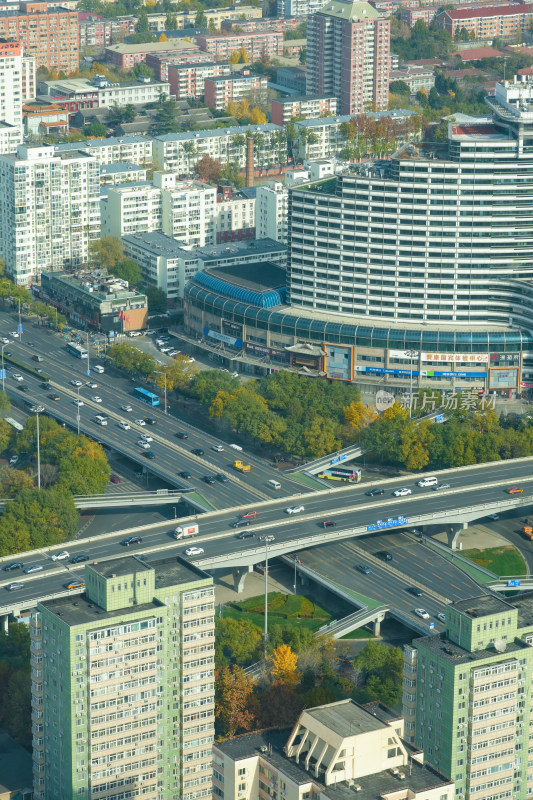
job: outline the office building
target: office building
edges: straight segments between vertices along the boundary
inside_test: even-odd
[[[213,748],[214,797],[251,799],[266,796],[297,800],[313,798],[324,800],[348,800],[352,797],[367,800],[382,798],[389,800],[454,800],[454,783],[424,762],[424,753],[407,745],[404,740],[404,720],[377,702],[362,706],[349,699],[302,711],[292,730],[272,730],[244,735],[216,743]]]
[[[99,182],[99,166],[95,158],[85,151],[69,151],[57,154],[51,147],[20,145],[16,153],[0,156],[0,251],[5,263],[6,275],[17,284],[24,285],[37,278],[42,270],[60,270],[87,262],[89,255],[89,243],[100,235]]]
[[[233,52],[238,51],[244,48],[250,61],[260,60],[263,56],[283,56],[283,33],[279,31],[262,31],[262,32],[222,34],[202,35],[197,36],[197,43],[199,48],[217,58],[227,60]]]
[[[465,800],[526,799],[533,791],[533,768],[529,753],[533,736],[533,717],[531,713],[531,689],[533,658],[533,598],[531,594],[511,599],[492,594],[456,601],[446,608],[446,629],[444,633],[416,639],[404,649],[404,712],[409,740],[424,751],[427,761],[455,781],[456,797]]]
[[[50,70],[63,71],[67,74],[79,69],[79,32],[77,12],[54,6],[46,2],[33,2],[29,0],[21,0],[13,10],[7,7],[0,11],[0,38],[19,42],[23,50],[25,56],[35,58],[37,68],[43,66]]]
[[[257,187],[256,192],[256,228],[257,238],[268,238],[286,244],[288,231],[288,188],[282,182],[271,182]]]
[[[455,38],[458,32],[464,30],[471,34],[473,39],[484,40],[498,38],[507,41],[515,41],[518,37],[521,42],[524,35],[530,28],[533,17],[533,4],[519,4],[477,8],[467,8],[443,11],[434,18],[437,26],[449,32]]]
[[[295,117],[302,118],[315,118],[326,117],[330,115],[335,116],[337,112],[337,99],[332,97],[292,96],[288,98],[279,98],[271,101],[271,119],[272,123],[282,126]]]
[[[179,557],[148,562],[133,555],[86,565],[84,594],[40,603],[31,618],[33,759],[35,800],[85,800],[144,797],[148,800],[210,800],[212,783],[211,749],[214,730],[214,592],[211,577]]]
[[[178,99],[194,98],[197,99],[203,98],[204,94],[204,81],[208,78],[215,78],[221,76],[229,76],[231,72],[230,64],[221,64],[216,62],[209,56],[202,62],[190,62],[179,64],[167,64],[167,71],[170,88],[171,93]]]
[[[204,100],[207,105],[217,110],[224,110],[230,102],[240,103],[245,98],[249,100],[251,106],[257,105],[264,102],[267,96],[267,85],[268,81],[266,77],[253,74],[248,70],[234,74],[223,75],[216,77],[207,77],[204,82]]]
[[[387,108],[388,101],[390,57],[389,52],[390,24],[388,19],[367,2],[344,0],[332,0],[319,11],[310,17],[308,25],[307,80],[307,93],[312,95],[333,96],[338,100],[340,114],[354,114],[370,110],[382,110]]]

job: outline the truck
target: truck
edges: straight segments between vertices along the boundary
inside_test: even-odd
[[[250,465],[246,465],[241,461],[243,460],[236,460],[233,465],[234,468],[243,473],[245,473],[250,472],[251,468],[251,466]]]
[[[197,535],[199,530],[199,525],[196,523],[189,523],[188,525],[180,526],[176,527],[173,534],[175,539],[180,539],[189,537]]]
[[[524,537],[528,539],[533,540],[533,526],[529,525],[524,525],[521,532]]]

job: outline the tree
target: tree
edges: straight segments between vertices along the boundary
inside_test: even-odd
[[[262,632],[258,627],[248,620],[236,620],[230,617],[216,619],[216,640],[217,664],[227,658],[239,665],[251,663],[259,657],[259,652],[262,640]]]
[[[204,155],[195,165],[195,170],[201,180],[210,183],[217,183],[220,179],[222,168],[221,162],[208,155]]]
[[[0,411],[4,412],[9,411],[11,406],[9,396],[4,390],[0,390]]]
[[[235,65],[239,63],[240,59],[240,50],[236,50],[231,53],[229,60],[230,65]]]
[[[399,80],[395,80],[390,83],[389,87],[389,91],[393,94],[410,95],[411,91],[409,85],[405,81]]]
[[[223,391],[231,393],[237,390],[240,385],[240,381],[236,378],[232,378],[228,372],[222,372],[218,370],[201,370],[191,383],[191,394],[199,400],[204,406],[208,407],[212,405],[215,397],[219,391]]]
[[[14,438],[14,430],[4,419],[0,419],[0,452],[4,452],[10,445]]]
[[[210,17],[208,24],[208,28],[207,28],[209,33],[216,33],[217,29],[214,20]]]
[[[155,286],[143,284],[143,290],[147,297],[149,311],[153,314],[162,313],[166,313],[167,309],[167,298],[164,291]]]
[[[107,128],[103,123],[99,122],[94,122],[89,125],[84,126],[83,131],[84,135],[88,137],[99,138],[105,138],[107,134]]]
[[[109,271],[118,278],[127,281],[130,286],[138,286],[141,284],[142,278],[141,270],[137,262],[130,258],[123,258],[114,265]]]
[[[180,125],[177,119],[179,109],[175,100],[167,98],[159,104],[154,121],[154,127],[158,134],[161,135],[168,133],[178,132],[180,128]]]
[[[196,14],[194,25],[195,28],[208,28],[208,21],[206,16],[203,10],[199,9]]]
[[[168,40],[168,38],[164,32],[162,32],[159,37],[158,40],[160,42],[167,42]]]
[[[261,725],[264,727],[287,727],[294,724],[294,721],[298,716],[302,709],[302,701],[297,695],[293,687],[282,683],[276,682],[262,693],[260,697]]]
[[[215,715],[219,722],[224,736],[231,738],[239,731],[251,730],[254,720],[254,715],[247,706],[253,692],[255,681],[251,675],[247,675],[241,667],[234,665],[232,667],[224,666],[216,673]]]
[[[369,640],[356,659],[356,665],[360,672],[366,689],[372,698],[379,699],[391,705],[397,705],[401,699],[402,689],[403,657],[401,648],[390,647],[381,642]]]
[[[374,406],[369,407],[365,406],[361,401],[356,402],[352,402],[349,406],[344,409],[344,413],[345,421],[356,437],[360,435],[362,430],[374,421],[379,416]]]
[[[111,268],[124,258],[122,243],[120,238],[106,234],[99,239],[91,241],[89,245],[89,253],[91,261],[100,267],[107,269]]]
[[[153,69],[143,62],[136,64],[133,68],[132,73],[137,79],[145,77],[148,78],[153,79],[155,74]],[[131,119],[129,120],[123,120],[126,121],[134,121]],[[130,106],[133,104],[129,104]]]
[[[294,686],[299,680],[301,676],[296,671],[298,657],[287,644],[282,644],[272,653],[271,660],[272,665],[270,672],[271,676],[275,682],[279,682],[289,686]]]
[[[23,489],[28,489],[33,488],[34,483],[31,477],[23,470],[13,468],[7,465],[0,466],[0,491],[3,498],[14,496]]]
[[[249,116],[249,120],[251,124],[266,124],[267,120],[266,114],[257,107],[251,109]]]
[[[137,22],[135,26],[135,33],[150,33],[149,21],[147,13],[145,9],[141,8],[137,13]]]
[[[169,12],[166,17],[165,26],[166,30],[170,31],[171,30],[177,30],[177,16],[175,13]]]

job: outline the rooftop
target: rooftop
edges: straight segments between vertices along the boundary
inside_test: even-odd
[[[451,641],[447,638],[445,633],[431,635],[414,640],[412,645],[422,644],[424,648],[430,650],[444,660],[450,661],[454,664],[461,665],[471,663],[482,662],[489,658],[493,658],[499,654],[494,648],[469,651]],[[515,641],[506,643],[505,656],[518,655],[524,650],[531,646],[516,639]]]
[[[483,18],[499,16],[512,16],[522,14],[533,14],[533,4],[516,4],[512,5],[496,6],[478,8],[447,10],[443,13],[447,14],[451,20],[461,20],[473,18]]]
[[[106,51],[122,54],[133,54],[141,52],[152,52],[159,53],[170,52],[173,50],[185,50],[198,51],[197,46],[191,42],[177,38],[171,39],[165,42],[155,42],[139,44],[118,44],[106,46]]]
[[[100,87],[95,85],[90,80],[81,78],[73,78],[69,79],[65,79],[49,81],[41,81],[39,86],[47,86],[48,96],[55,92],[63,91],[71,93],[88,91],[93,92],[101,92],[109,90],[124,89],[132,87],[161,86],[168,86],[168,82],[160,81],[153,79],[146,83],[135,80],[121,82],[120,84],[116,83],[109,83],[108,85]]]
[[[233,284],[248,289],[253,289],[257,291],[267,291],[271,289],[278,289],[285,286],[286,280],[286,271],[277,264],[266,261],[249,264],[242,264],[216,268],[212,270],[206,269],[206,273],[224,279]]]
[[[343,701],[308,709],[303,712],[341,737],[345,738],[366,733],[387,727],[386,723],[381,720],[371,712],[352,701]]]
[[[155,570],[155,588],[159,589],[186,583],[196,582],[203,580],[211,580],[211,576],[199,568],[178,556],[177,558],[167,558],[148,562],[150,567]]]
[[[454,602],[452,608],[472,618],[479,618],[507,612],[514,609],[513,603],[495,595],[489,594],[485,594],[477,597],[460,600]]]
[[[317,12],[321,15],[327,15],[353,22],[358,22],[382,18],[384,16],[369,3],[359,0],[355,0],[352,2],[346,2],[343,0],[332,0],[326,4]],[[289,40],[286,44],[292,44]]]
[[[301,120],[296,120],[295,126],[310,127],[338,125],[345,121],[350,122],[354,115],[343,115],[331,117],[317,118],[313,118]],[[397,120],[408,119],[416,112],[405,109],[394,109],[394,110],[378,112],[369,112],[366,116],[376,120],[387,117]]]
[[[20,745],[15,742],[5,731],[0,730],[0,796],[17,797],[15,792],[31,788],[33,783],[32,772],[32,758],[29,752]]]
[[[89,624],[94,622],[103,623],[109,620],[130,615],[138,615],[144,613],[155,613],[161,605],[159,601],[135,605],[108,612],[88,599],[85,594],[40,602],[38,606],[46,609],[51,613],[58,617],[69,626],[75,626]]]
[[[151,571],[152,566],[145,563],[142,559],[137,556],[133,555],[102,562],[95,561],[91,564],[91,568],[100,575],[106,578],[123,576],[145,571]]]
[[[258,133],[273,132],[281,130],[280,126],[270,123],[252,126],[248,126],[245,130],[242,126],[231,126],[227,128],[211,129],[200,131],[191,131],[180,133],[173,133],[165,134],[154,137],[157,141],[167,142],[178,141],[186,141],[201,138],[223,137],[228,135],[233,136],[238,134],[241,135],[245,132],[249,131]]]
[[[76,273],[52,272],[43,272],[42,275],[48,284],[55,282],[66,285],[75,290],[83,296],[93,298],[95,302],[107,301],[116,299],[123,300],[127,298],[142,298],[146,296],[128,286],[127,282],[108,274],[106,270],[98,269],[91,270],[87,269],[81,269]],[[122,187],[122,184],[117,187],[108,187],[113,189]]]
[[[518,611],[518,628],[521,629],[528,628],[533,626],[533,593],[529,592],[529,593],[520,594],[512,598],[512,604]]]
[[[116,163],[102,165],[100,167],[100,171],[101,175],[115,174],[119,173],[144,170],[144,168],[132,163],[128,162],[120,162]]]

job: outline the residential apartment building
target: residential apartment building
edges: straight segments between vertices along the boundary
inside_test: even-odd
[[[271,182],[267,184],[263,184],[257,187],[256,192],[256,234],[258,239],[267,238],[286,244],[288,236],[288,203],[289,191],[285,184],[278,182]]]
[[[307,44],[307,38],[299,38],[301,39],[286,40],[284,43],[283,53],[286,58],[293,58],[300,55],[302,51],[306,50]]]
[[[424,752],[429,763],[449,776],[455,782],[456,797],[465,800],[507,798],[525,800],[533,791],[533,769],[529,754],[533,737],[533,718],[531,711],[533,652],[533,596],[529,594],[514,599],[484,595],[454,602],[446,608],[446,629],[444,633],[416,639],[404,649],[404,711],[409,739]]]
[[[405,7],[402,5],[400,8],[400,21],[404,22],[411,29],[417,21],[421,20],[429,26],[437,14],[441,7],[437,4],[436,5],[422,6],[417,8]]]
[[[260,60],[265,55],[270,57],[283,56],[283,33],[279,31],[263,31],[248,33],[235,33],[223,35],[198,35],[197,42],[199,48],[219,59],[228,59],[232,53],[244,48],[250,61]]]
[[[267,77],[253,74],[246,70],[241,71],[243,72],[206,78],[204,82],[204,100],[207,105],[217,110],[224,110],[230,102],[240,103],[244,98],[251,99],[251,106],[266,101],[268,81]]]
[[[231,7],[216,9],[203,9],[209,25],[211,21],[216,29],[220,29],[222,24],[223,20],[227,19],[243,21],[251,19],[262,19],[262,9],[259,7],[243,5],[235,5]],[[191,11],[178,11],[176,14],[177,30],[194,27],[197,11],[195,9]]]
[[[464,29],[476,39],[481,40],[500,38],[504,40],[513,41],[518,36],[522,42],[523,34],[528,31],[533,19],[533,4],[517,4],[512,5],[475,8],[468,8],[444,11],[434,18],[437,26],[449,32],[454,38],[458,32]]]
[[[149,561],[131,555],[85,566],[84,594],[39,603],[31,618],[33,760],[34,764],[34,800],[86,800],[141,797],[152,800],[210,800],[212,788],[211,750],[214,731],[214,591],[211,577],[181,557]]]
[[[337,97],[339,112],[344,115],[364,112],[373,108],[378,111],[387,108],[388,100],[390,57],[389,49],[390,21],[367,2],[332,0],[319,11],[310,17],[308,25],[307,80],[307,93],[313,95]]]
[[[329,115],[336,115],[337,111],[337,99],[333,97],[294,96],[287,98],[279,98],[271,101],[271,119],[272,123],[282,126],[295,117],[307,117],[316,118]]]
[[[321,9],[328,0],[277,0],[277,17],[295,17],[304,18],[312,15]]]
[[[165,81],[169,80],[168,69],[169,65],[180,65],[193,66],[203,64],[211,65],[215,63],[211,56],[200,51],[195,51],[193,55],[185,53],[164,53],[160,54],[148,53],[146,57],[145,63],[154,70],[155,78],[159,80]],[[171,89],[172,93],[176,92]]]
[[[53,99],[53,102],[68,110],[71,115],[84,108],[110,107],[114,105],[141,104],[156,102],[162,95],[169,97],[170,89],[168,82],[135,80],[117,84],[111,84],[107,81],[96,78],[91,81],[77,78],[52,81],[40,81],[39,86],[39,97],[43,99]]]
[[[63,71],[67,74],[79,69],[79,32],[77,12],[54,6],[46,2],[33,2],[29,0],[19,0],[18,9],[3,8],[0,12],[0,39],[20,42],[25,55],[35,58],[37,68],[43,66],[50,70]]]
[[[148,54],[157,54],[161,55],[165,54],[188,53],[193,61],[194,53],[198,52],[198,48],[193,44],[183,39],[176,38],[163,42],[156,42],[141,44],[118,44],[107,47],[105,51],[105,61],[121,69],[130,70],[137,64],[145,62]]]
[[[255,219],[256,197],[254,188],[235,191],[229,186],[219,186],[217,193],[217,201],[215,223],[217,244],[236,241],[255,239],[256,235]]]
[[[154,184],[160,187],[162,199],[162,229],[163,233],[177,239],[184,245],[199,247],[214,244],[216,240],[215,229],[215,221],[217,206],[217,192],[216,187],[195,180],[184,181],[177,179],[176,173],[166,172],[154,172]]]
[[[414,94],[423,88],[428,93],[435,84],[435,73],[434,69],[422,66],[405,64],[404,66],[395,70],[391,70],[389,76],[390,83],[397,81],[402,81],[407,84],[412,94]]]
[[[199,99],[204,97],[204,81],[209,78],[210,79],[222,76],[229,76],[231,73],[231,68],[229,64],[217,63],[209,57],[205,62],[189,62],[182,64],[168,65],[167,70],[170,89],[171,93],[178,99],[194,98]]]
[[[126,16],[107,19],[91,13],[78,12],[79,26],[79,38],[80,48],[91,47],[105,47],[121,41],[126,36],[135,33],[135,28],[137,21],[136,17],[132,16]]]
[[[223,20],[221,26],[221,31],[233,32],[247,32],[267,30],[271,31],[274,30],[286,31],[293,30],[299,26],[302,21],[300,17],[272,18],[264,19],[251,19],[245,20],[232,18]],[[238,31],[234,31],[237,27]]]
[[[152,162],[152,146],[153,142],[151,138],[138,135],[127,135],[120,137],[109,137],[105,139],[88,140],[76,143],[65,143],[50,146],[56,154],[78,150],[88,152],[95,157],[99,165],[111,164],[121,162],[129,162],[141,166],[149,166]]]
[[[86,262],[89,256],[89,243],[100,235],[99,180],[99,166],[96,159],[85,151],[56,152],[50,147],[20,145],[16,153],[0,156],[0,253],[5,262],[6,275],[17,284],[26,285],[39,276],[41,270],[60,270],[68,266],[76,266]]]
[[[134,164],[126,162],[121,162],[112,164],[100,166],[100,182],[102,186],[113,185],[146,181],[146,169]]]
[[[273,730],[239,736],[216,743],[213,748],[213,781],[214,797],[248,800],[275,795],[286,800],[346,800],[351,797],[421,800],[454,800],[454,783],[424,762],[424,753],[408,746],[404,740],[404,720],[378,702],[360,706],[350,699],[303,710],[292,730]]]
[[[19,144],[23,142],[23,123],[22,108],[24,103],[34,95],[30,94],[35,88],[35,59],[31,57],[24,57],[20,42],[0,40],[0,153],[14,152]]]
[[[116,185],[108,187],[100,202],[102,234],[118,237],[138,232],[145,232],[162,229],[162,203],[161,190],[151,182],[145,180],[136,182]]]

